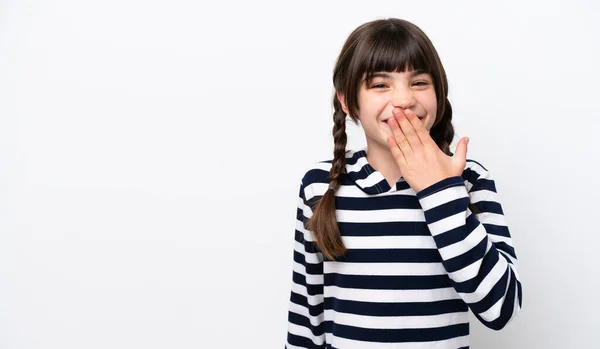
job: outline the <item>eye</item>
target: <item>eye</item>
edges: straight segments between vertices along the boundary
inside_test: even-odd
[[[383,88],[388,87],[384,84],[380,84],[382,83],[374,85],[373,84],[372,88],[376,88],[381,87]]]
[[[420,85],[418,86],[423,86],[428,84],[428,82],[426,81],[417,81],[419,82],[415,82],[415,84],[422,84]]]

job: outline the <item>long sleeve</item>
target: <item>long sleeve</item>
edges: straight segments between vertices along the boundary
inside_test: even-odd
[[[325,348],[325,338],[324,331],[325,327],[323,305],[324,300],[323,295],[323,254],[317,251],[311,232],[305,228],[305,223],[312,215],[312,211],[307,202],[303,184],[301,183],[298,201],[293,256],[293,268],[291,292],[288,317],[288,328],[286,349],[299,348]]]
[[[480,164],[474,161],[463,173],[467,177],[467,185],[461,176],[448,177],[418,192],[417,197],[424,212],[426,222],[439,251],[444,266],[456,291],[470,308],[475,316],[487,327],[499,331],[516,316],[522,306],[522,287],[517,269],[517,257],[497,193],[495,184],[490,172]],[[479,212],[475,214],[468,208],[471,202]]]

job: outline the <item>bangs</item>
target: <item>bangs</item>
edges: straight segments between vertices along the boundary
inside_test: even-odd
[[[403,72],[407,70],[423,70],[431,75],[432,68],[427,59],[427,55],[419,44],[418,39],[410,36],[407,33],[396,28],[387,26],[378,35],[374,35],[369,43],[365,42],[364,49],[362,52],[358,52],[356,65],[357,69],[355,77],[361,80],[365,76],[367,82],[371,81],[373,73],[382,71],[387,72]]]

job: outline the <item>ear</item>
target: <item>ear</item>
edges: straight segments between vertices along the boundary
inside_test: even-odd
[[[337,91],[336,90],[336,95],[342,106],[342,108],[345,114],[348,114],[348,110],[347,106],[345,102],[345,97],[341,92]]]

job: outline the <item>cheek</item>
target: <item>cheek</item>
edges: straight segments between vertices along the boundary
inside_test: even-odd
[[[437,101],[436,97],[435,92],[432,92],[428,99],[431,102],[427,103],[430,105],[428,107],[433,115],[435,116],[437,111]]]
[[[380,123],[379,118],[380,120],[380,115],[384,112],[385,106],[376,105],[372,103],[370,104],[363,104],[359,112],[359,115],[362,121],[369,124],[374,123]]]
[[[435,111],[437,107],[437,101],[435,93],[432,89],[431,91],[428,91],[420,96],[419,101],[426,110],[430,113]]]

